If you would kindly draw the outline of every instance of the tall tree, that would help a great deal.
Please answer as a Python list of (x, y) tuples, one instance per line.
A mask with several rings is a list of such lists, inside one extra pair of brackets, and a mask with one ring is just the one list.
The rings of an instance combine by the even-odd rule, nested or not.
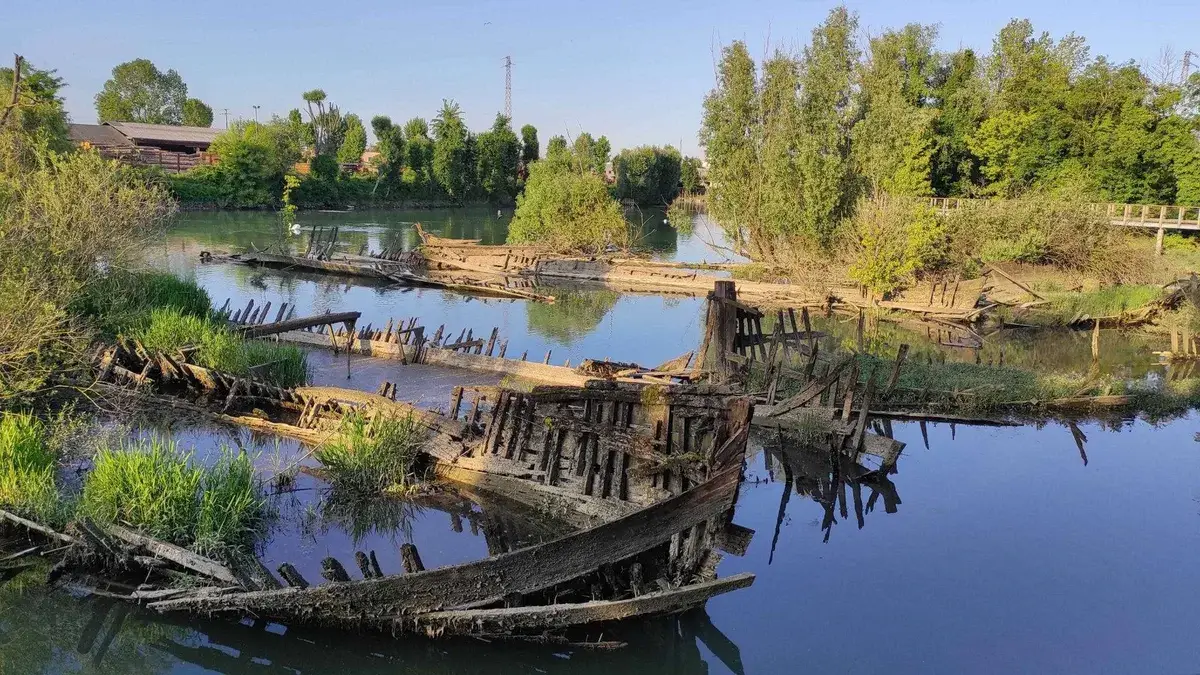
[(187, 87), (179, 74), (172, 69), (162, 73), (149, 59), (136, 59), (114, 67), (112, 75), (94, 99), (99, 122), (118, 121), (178, 125), (182, 123), (184, 105), (187, 100)]
[(971, 49), (962, 49), (942, 59), (932, 86), (932, 101), (937, 110), (933, 125), (933, 154), (931, 158), (931, 188), (936, 196), (971, 195), (980, 181), (979, 160), (970, 150), (968, 138), (981, 122), (985, 113), (984, 88), (978, 57)]
[(200, 100), (194, 98), (190, 98), (185, 101), (183, 106), (181, 122), (184, 126), (206, 127), (211, 127), (214, 118), (213, 109)]
[(699, 192), (701, 185), (701, 159), (694, 157), (684, 157), (681, 164), (680, 182), (684, 191), (689, 194), (695, 194)]
[(497, 203), (510, 203), (517, 195), (517, 177), (521, 153), (521, 144), (511, 127), (509, 119), (498, 113), (491, 130), (478, 135), (478, 151), (477, 172), (481, 187), (490, 200)]
[(866, 190), (906, 196), (925, 196), (931, 193), (930, 165), (932, 156), (935, 112), (926, 106), (937, 64), (933, 46), (936, 38), (936, 27), (911, 24), (899, 31), (887, 31), (869, 40), (869, 58), (859, 66), (858, 110), (861, 117), (853, 126), (852, 151), (855, 167)]
[(470, 180), (472, 171), (468, 141), (468, 133), (459, 105), (451, 100), (444, 100), (443, 105), (433, 122), (433, 156), (432, 161), (433, 175), (446, 194), (456, 200), (460, 201), (466, 198), (471, 184)]
[(722, 55), (717, 66), (716, 87), (705, 97), (700, 140), (709, 162), (708, 210), (737, 248), (749, 253), (757, 253), (750, 242), (758, 237), (761, 226), (758, 213), (758, 193), (759, 171), (757, 145), (759, 133), (759, 102), (756, 68), (744, 42), (736, 41), (722, 49)]
[(423, 118), (413, 118), (404, 124), (404, 136), (406, 140), (406, 158), (405, 162), (408, 170), (412, 175), (414, 183), (422, 194), (428, 195), (433, 182), (432, 166), (433, 148), (433, 143), (429, 136), (429, 125)]
[(337, 161), (346, 164), (360, 162), (363, 154), (366, 150), (367, 140), (366, 131), (360, 117), (355, 114), (347, 114), (344, 119), (346, 130), (343, 136), (343, 140), (337, 152)]
[(319, 88), (305, 92), (302, 96), (306, 103), (309, 122), (312, 132), (314, 154), (318, 156), (323, 155), (333, 155), (341, 148), (347, 129), (347, 124), (336, 105), (326, 104), (327, 94)]
[(71, 146), (67, 138), (68, 122), (63, 99), (59, 94), (65, 85), (63, 79), (55, 75), (56, 71), (37, 69), (21, 58), (16, 105), (9, 108), (13, 89), (14, 73), (13, 68), (0, 68), (0, 90), (5, 98), (0, 104), (0, 117), (4, 122), (4, 130), (17, 130), (23, 137), (42, 133), (46, 136), (53, 150), (64, 150)]
[(801, 131), (796, 156), (796, 165), (799, 175), (802, 208), (795, 228), (823, 245), (830, 245), (837, 222), (848, 212), (854, 200), (852, 167), (849, 160), (850, 134), (855, 115), (851, 102), (854, 74), (859, 56), (854, 37), (857, 27), (857, 17), (843, 6), (832, 9), (825, 22), (813, 30), (811, 43), (803, 50), (799, 79)]
[(521, 129), (521, 163), (527, 166), (533, 162), (538, 160), (540, 156), (540, 152), (537, 129), (532, 124), (526, 124)]
[(381, 115), (373, 117), (371, 121), (372, 129), (377, 140), (376, 147), (380, 155), (376, 184), (372, 192), (377, 192), (382, 186), (386, 195), (399, 190), (405, 158), (405, 142), (402, 128), (393, 124), (389, 117)]

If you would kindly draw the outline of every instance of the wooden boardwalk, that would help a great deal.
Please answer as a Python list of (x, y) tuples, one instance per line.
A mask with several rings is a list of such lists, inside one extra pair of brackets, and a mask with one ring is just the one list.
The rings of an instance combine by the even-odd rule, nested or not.
[[(1107, 215), (1114, 225), (1165, 230), (1183, 230), (1200, 231), (1200, 206), (1136, 204), (1104, 203), (1078, 204), (1079, 209), (1100, 211)], [(998, 203), (1004, 200), (971, 199), (967, 198), (936, 198), (929, 198), (929, 204), (943, 213), (968, 205)]]

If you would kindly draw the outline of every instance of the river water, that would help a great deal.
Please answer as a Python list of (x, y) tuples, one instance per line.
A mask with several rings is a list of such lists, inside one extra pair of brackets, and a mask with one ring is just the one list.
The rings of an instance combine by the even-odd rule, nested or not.
[[(612, 652), (539, 645), (389, 639), (158, 615), (64, 592), (48, 592), (23, 574), (0, 585), (0, 673), (341, 673), (426, 672), (865, 673), (1199, 673), (1200, 578), (1191, 562), (1200, 547), (1200, 420), (1195, 413), (1169, 420), (1114, 419), (1079, 423), (1080, 441), (1061, 423), (1010, 428), (892, 422), (893, 435), (907, 445), (893, 476), (859, 483), (854, 467), (807, 450), (778, 447), (775, 437), (756, 437), (733, 521), (756, 531), (745, 557), (725, 556), (718, 573), (755, 572), (754, 586), (709, 601), (706, 611), (639, 624), (622, 632), (630, 647)], [(555, 305), (473, 300), (440, 291), (398, 289), (198, 263), (199, 250), (227, 250), (271, 237), (272, 220), (263, 214), (187, 214), (151, 258), (182, 275), (194, 275), (216, 300), (295, 302), (299, 312), (355, 309), (378, 326), (390, 317), (422, 316), (424, 323), (485, 332), (498, 325), (512, 353), (553, 351), (553, 360), (606, 356), (652, 364), (696, 347), (703, 311), (698, 300), (622, 295), (588, 288)], [(263, 556), (268, 567), (291, 561), (312, 579), (322, 556), (335, 553), (349, 565), (349, 549), (376, 550), (384, 571), (396, 571), (399, 543), (415, 542), (428, 566), (449, 564), (554, 536), (556, 526), (506, 505), (460, 497), (363, 514), (319, 507), (320, 483), (301, 474), (292, 489), (276, 499), (288, 525), (273, 533)], [(500, 241), (505, 223), (491, 211), (304, 215), (334, 225), (371, 246), (406, 235), (403, 223), (419, 220), (437, 234)], [(362, 359), (352, 363), (352, 386), (373, 390), (382, 378), (398, 382), (401, 396), (437, 406), (454, 383), (489, 381), (481, 376)], [(1039, 368), (1086, 369), (1091, 364), (1088, 338), (1062, 335), (1008, 337), (1006, 359)], [(203, 453), (223, 443), (258, 449), (264, 469), (297, 459), (299, 448), (236, 432), (180, 424), (169, 433)], [(1106, 336), (1106, 370), (1142, 377), (1161, 375), (1150, 354), (1155, 338)], [(665, 259), (718, 259), (698, 235), (686, 239), (654, 221), (649, 246)], [(345, 362), (314, 353), (314, 380), (346, 385)], [(880, 336), (911, 341), (918, 330), (881, 328)], [(989, 343), (980, 358), (998, 358), (998, 347)]]

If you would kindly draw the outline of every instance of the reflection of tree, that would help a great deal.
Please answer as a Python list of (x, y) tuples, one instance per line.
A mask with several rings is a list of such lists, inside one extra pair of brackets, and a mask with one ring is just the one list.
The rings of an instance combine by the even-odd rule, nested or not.
[(619, 300), (620, 295), (616, 291), (598, 289), (586, 291), (554, 291), (555, 302), (550, 304), (530, 303), (527, 307), (528, 328), (532, 332), (564, 345), (571, 345), (577, 340), (591, 333)]

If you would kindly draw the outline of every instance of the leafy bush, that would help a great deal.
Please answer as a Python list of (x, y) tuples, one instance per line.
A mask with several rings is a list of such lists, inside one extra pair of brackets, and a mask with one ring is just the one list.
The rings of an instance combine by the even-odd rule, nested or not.
[(573, 170), (568, 163), (556, 163), (546, 160), (532, 165), (524, 194), (518, 197), (518, 205), (508, 233), (508, 242), (513, 244), (536, 243), (560, 250), (594, 253), (604, 250), (608, 246), (627, 247), (631, 240), (631, 233), (619, 205), (609, 194), (607, 186), (601, 177), (592, 173)]
[(424, 442), (424, 433), (411, 416), (376, 416), (369, 418), (360, 413), (349, 413), (342, 419), (337, 436), (316, 451), (315, 456), (329, 472), (329, 479), (334, 488), (345, 495), (371, 495), (386, 491), (406, 490), (415, 482), (420, 450)]
[(56, 486), (57, 454), (51, 444), (48, 431), (42, 421), (26, 413), (7, 413), (0, 417), (0, 507), (50, 526), (60, 526), (65, 520), (65, 505)]
[(920, 273), (934, 270), (945, 265), (948, 245), (946, 231), (933, 209), (919, 202), (878, 197), (860, 200), (852, 221), (859, 251), (850, 268), (850, 276), (875, 292), (885, 294), (898, 290), (916, 278)]
[(132, 329), (130, 335), (139, 340), (147, 349), (171, 352), (185, 346), (200, 347), (193, 357), (198, 365), (241, 376), (250, 376), (252, 367), (266, 365), (253, 371), (255, 376), (282, 386), (295, 386), (305, 384), (308, 372), (306, 354), (297, 347), (255, 340), (245, 340), (211, 318), (187, 314), (174, 307), (154, 308), (144, 323)]
[(85, 478), (78, 512), (99, 522), (127, 524), (151, 536), (204, 553), (250, 547), (262, 531), (266, 521), (266, 503), (248, 455), (223, 447), (218, 462), (208, 467), (197, 465), (191, 453), (182, 453), (172, 439), (153, 438), (131, 442), (119, 448), (103, 448), (96, 455), (93, 468)]
[(165, 179), (172, 195), (182, 204), (188, 205), (222, 207), (228, 206), (228, 200), (223, 183), (223, 177), (219, 169), (212, 165), (203, 165), (182, 173), (167, 175)]
[(89, 151), (58, 155), (44, 146), (34, 146), (27, 161), (16, 160), (3, 148), (15, 144), (29, 146), (29, 139), (15, 140), (7, 130), (0, 133), (0, 257), (0, 383), (0, 399), (11, 400), (38, 392), (52, 376), (62, 376), (85, 361), (90, 335), (69, 321), (68, 305), (107, 270), (123, 269), (143, 254), (144, 245), (172, 213), (172, 202), (164, 189), (147, 183), (140, 173)]

